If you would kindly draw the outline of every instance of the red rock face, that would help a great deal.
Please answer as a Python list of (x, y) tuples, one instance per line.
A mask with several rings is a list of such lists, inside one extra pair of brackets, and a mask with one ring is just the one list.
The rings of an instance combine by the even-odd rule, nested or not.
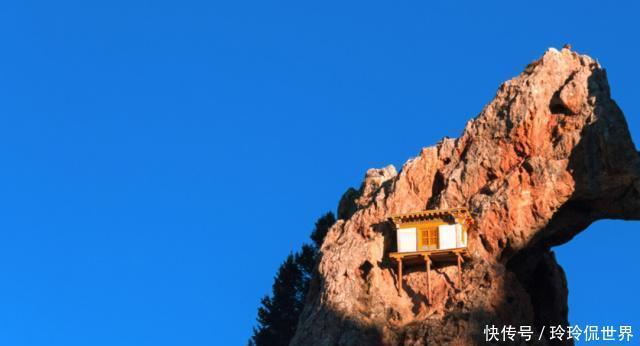
[[(568, 241), (597, 219), (636, 219), (640, 217), (639, 160), (622, 113), (611, 98), (605, 71), (592, 59), (566, 49), (550, 49), (537, 61), (529, 65), (522, 74), (500, 86), (496, 96), (475, 119), (468, 122), (460, 138), (443, 140), (433, 147), (424, 148), (419, 156), (406, 162), (399, 173), (392, 167), (369, 170), (359, 191), (348, 191), (339, 205), (339, 220), (328, 233), (321, 250), (317, 277), (313, 283), (293, 344), (298, 345), (414, 345), (477, 344), (484, 340), (483, 329), (486, 324), (547, 326), (567, 323), (567, 288), (565, 276), (549, 248)], [(426, 274), (423, 267), (406, 268), (402, 295), (396, 288), (395, 267), (387, 256), (395, 247), (395, 231), (386, 220), (390, 215), (427, 209), (468, 206), (476, 222), (469, 234), (470, 259), (464, 263), (461, 288), (456, 283), (457, 266), (435, 267), (431, 273), (432, 302), (427, 301)]]

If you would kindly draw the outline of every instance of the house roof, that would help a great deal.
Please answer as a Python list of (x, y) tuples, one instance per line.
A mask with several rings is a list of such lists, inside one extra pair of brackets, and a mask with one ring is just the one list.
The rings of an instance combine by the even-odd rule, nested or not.
[(397, 224), (420, 221), (423, 221), (435, 218), (448, 217), (452, 217), (458, 219), (463, 219), (467, 221), (473, 221), (472, 217), (467, 208), (459, 207), (460, 208), (441, 209), (427, 210), (396, 215), (391, 216), (389, 220)]

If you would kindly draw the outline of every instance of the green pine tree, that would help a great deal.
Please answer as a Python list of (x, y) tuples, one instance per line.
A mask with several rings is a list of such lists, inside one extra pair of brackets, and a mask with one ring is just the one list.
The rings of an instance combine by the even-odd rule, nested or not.
[(328, 212), (317, 220), (311, 236), (313, 244), (304, 244), (301, 250), (294, 254), (290, 254), (280, 267), (274, 280), (271, 296), (265, 296), (261, 301), (261, 305), (258, 309), (257, 326), (254, 330), (249, 345), (264, 346), (287, 346), (295, 334), (299, 317), (304, 305), (310, 282), (314, 275), (319, 249), (329, 229), (335, 222), (334, 213)]
[(311, 238), (314, 242), (316, 248), (319, 249), (321, 246), (327, 233), (330, 228), (337, 221), (332, 211), (327, 213), (318, 219), (315, 224), (315, 228), (311, 235)]

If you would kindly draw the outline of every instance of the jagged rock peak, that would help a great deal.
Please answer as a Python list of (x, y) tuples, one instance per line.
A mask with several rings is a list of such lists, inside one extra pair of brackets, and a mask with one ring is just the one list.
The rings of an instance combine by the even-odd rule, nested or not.
[[(317, 277), (312, 286), (292, 345), (355, 345), (368, 344), (413, 345), (475, 344), (482, 340), (482, 329), (485, 324), (542, 325), (567, 324), (567, 282), (549, 247), (568, 241), (594, 221), (603, 218), (636, 219), (640, 217), (639, 159), (622, 113), (612, 99), (604, 69), (593, 59), (565, 48), (560, 50), (551, 48), (538, 60), (528, 65), (522, 73), (499, 87), (495, 97), (476, 118), (468, 122), (458, 139), (445, 138), (435, 146), (424, 148), (417, 157), (409, 160), (397, 175), (392, 166), (379, 170), (369, 170), (359, 191), (351, 190), (341, 202), (340, 219), (330, 230), (322, 246)], [(395, 231), (387, 220), (391, 215), (419, 210), (468, 206), (475, 221), (469, 232), (470, 259), (462, 267), (462, 286), (454, 285), (455, 266), (437, 268), (431, 272), (431, 301), (427, 301), (425, 268), (406, 268), (402, 292), (397, 291), (394, 268), (388, 257), (395, 245)]]

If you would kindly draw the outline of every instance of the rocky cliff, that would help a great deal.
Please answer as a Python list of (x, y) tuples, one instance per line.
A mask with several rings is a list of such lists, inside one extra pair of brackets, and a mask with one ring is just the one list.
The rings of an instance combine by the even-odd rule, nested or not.
[[(330, 230), (322, 246), (317, 277), (313, 283), (292, 345), (421, 345), (476, 344), (485, 339), (482, 333), (485, 324), (543, 326), (567, 324), (567, 282), (549, 247), (567, 242), (597, 219), (636, 219), (640, 217), (639, 159), (622, 113), (611, 97), (605, 71), (595, 60), (567, 49), (549, 49), (540, 59), (532, 63), (518, 76), (500, 86), (495, 97), (476, 118), (468, 122), (461, 136), (456, 139), (445, 138), (435, 146), (424, 148), (418, 156), (406, 162), (398, 174), (393, 166), (368, 171), (360, 189), (347, 191), (339, 205), (339, 220)], [(385, 220), (391, 215), (427, 209), (467, 206), (475, 219), (469, 234), (470, 258), (462, 265), (462, 287), (455, 285), (456, 266), (437, 267), (431, 271), (431, 301), (427, 301), (425, 268), (406, 268), (402, 295), (396, 288), (395, 266), (388, 259), (388, 253), (395, 250), (395, 233), (392, 225)]]

